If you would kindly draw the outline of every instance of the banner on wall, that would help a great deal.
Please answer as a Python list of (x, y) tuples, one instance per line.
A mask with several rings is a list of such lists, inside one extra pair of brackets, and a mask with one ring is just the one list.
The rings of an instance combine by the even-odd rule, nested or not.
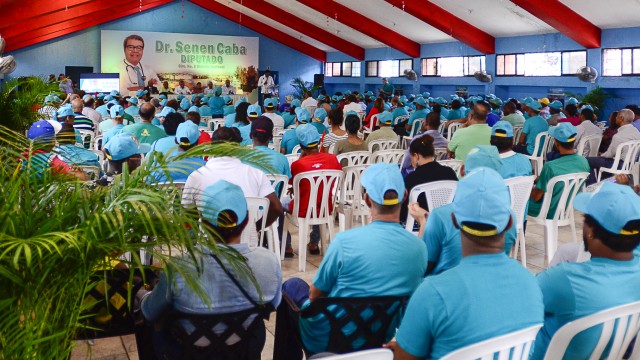
[(127, 94), (145, 87), (153, 86), (162, 92), (164, 83), (172, 90), (177, 86), (180, 80), (184, 80), (186, 86), (193, 89), (199, 81), (204, 89), (210, 80), (216, 86), (224, 86), (226, 80), (230, 80), (230, 85), (235, 87), (237, 94), (250, 92), (257, 88), (258, 76), (258, 53), (259, 39), (255, 37), (245, 37), (154, 32), (101, 30), (101, 72), (106, 73), (120, 73), (120, 93)]

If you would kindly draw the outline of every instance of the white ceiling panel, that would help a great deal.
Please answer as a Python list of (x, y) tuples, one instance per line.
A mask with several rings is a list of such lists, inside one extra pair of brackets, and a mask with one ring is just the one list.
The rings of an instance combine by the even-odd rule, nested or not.
[(603, 29), (614, 28), (633, 27), (640, 26), (640, 0), (561, 0), (562, 3), (581, 15), (595, 25)]

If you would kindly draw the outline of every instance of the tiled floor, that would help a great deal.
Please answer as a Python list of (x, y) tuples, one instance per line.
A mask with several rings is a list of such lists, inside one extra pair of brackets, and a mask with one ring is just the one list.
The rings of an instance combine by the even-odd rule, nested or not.
[[(134, 335), (126, 336), (95, 340), (94, 344), (90, 345), (85, 341), (78, 341), (71, 356), (72, 360), (90, 359), (101, 360), (138, 359)], [(529, 223), (527, 227), (526, 241), (527, 261), (527, 268), (534, 274), (546, 269), (544, 253), (544, 226)], [(284, 280), (294, 277), (299, 277), (306, 281), (311, 282), (323, 257), (308, 255), (307, 260), (306, 273), (298, 273), (298, 256), (291, 259), (285, 259), (282, 263)], [(267, 340), (262, 354), (262, 359), (271, 360), (272, 356), (275, 327), (275, 315), (272, 315), (270, 321), (266, 323), (267, 331)], [(559, 229), (559, 244), (572, 242), (570, 228), (564, 227)], [(576, 228), (578, 241), (582, 240), (582, 215), (576, 212)], [(294, 249), (297, 249), (297, 234), (293, 234)]]

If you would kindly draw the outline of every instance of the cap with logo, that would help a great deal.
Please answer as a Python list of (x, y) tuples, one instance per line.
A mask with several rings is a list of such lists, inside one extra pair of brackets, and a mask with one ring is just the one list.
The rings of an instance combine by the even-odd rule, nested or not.
[(178, 143), (183, 146), (190, 146), (197, 143), (200, 135), (200, 132), (197, 125), (191, 121), (186, 121), (179, 124), (176, 130), (175, 138)]
[(147, 94), (149, 92), (146, 90), (138, 90), (136, 93), (136, 97), (141, 97)]
[[(204, 189), (199, 205), (202, 218), (215, 226), (228, 228), (235, 227), (242, 223), (246, 219), (248, 208), (244, 193), (239, 186), (224, 180), (220, 180)], [(237, 222), (228, 222), (224, 221), (220, 222), (220, 214), (226, 211), (229, 211), (235, 214), (237, 218)]]
[(555, 100), (548, 104), (549, 107), (554, 109), (557, 110), (561, 110), (563, 106), (563, 105), (560, 101), (556, 100)]
[(251, 134), (272, 134), (274, 126), (273, 121), (269, 118), (265, 116), (260, 116), (251, 122)]
[(277, 100), (273, 98), (268, 98), (264, 100), (264, 104), (265, 108), (270, 109), (272, 109), (276, 107), (277, 105)]
[(549, 135), (558, 141), (562, 143), (567, 143), (574, 142), (576, 138), (577, 132), (577, 128), (570, 123), (564, 122), (556, 126), (549, 127), (548, 131)]
[(318, 132), (314, 126), (310, 124), (303, 124), (296, 127), (295, 132), (296, 136), (299, 141), (301, 146), (308, 148), (317, 147), (320, 140), (320, 137)]
[(497, 147), (490, 145), (477, 145), (470, 150), (464, 162), (465, 172), (470, 172), (477, 168), (486, 167), (498, 171), (502, 168), (503, 164), (498, 151)]
[(222, 98), (226, 105), (232, 105), (233, 103), (233, 99), (228, 95), (224, 95)]
[[(480, 167), (470, 172), (459, 181), (453, 202), (453, 211), (457, 222), (463, 231), (475, 236), (494, 236), (505, 231), (511, 217), (510, 194), (508, 188), (502, 178), (495, 170), (485, 167)], [(480, 229), (474, 228), (474, 224), (482, 224), (491, 227), (491, 229)]]
[(298, 108), (295, 109), (295, 113), (297, 118), (300, 123), (306, 123), (310, 121), (311, 120), (311, 116), (308, 110), (303, 108), (298, 107)]
[(597, 192), (582, 192), (577, 195), (574, 200), (574, 205), (575, 209), (591, 216), (603, 227), (610, 233), (622, 235), (634, 235), (638, 234), (638, 230), (625, 230), (627, 223), (636, 220), (640, 220), (640, 197), (636, 195), (630, 186), (622, 185), (609, 182), (605, 182)]
[(507, 121), (505, 121), (501, 120), (494, 124), (493, 128), (492, 126), (491, 136), (494, 136), (504, 138), (512, 138), (513, 136), (513, 128), (512, 124)]
[[(378, 163), (368, 167), (363, 173), (361, 179), (361, 183), (372, 201), (381, 205), (396, 205), (403, 201), (405, 189), (404, 181), (397, 164), (382, 163)], [(388, 196), (385, 200), (385, 194), (390, 191), (395, 191), (395, 197)]]
[(528, 102), (527, 101), (526, 106), (535, 111), (539, 111), (542, 109), (542, 105), (540, 102), (533, 100), (532, 100)]
[(404, 106), (407, 102), (407, 97), (403, 95), (404, 96), (400, 96), (398, 100), (398, 105), (400, 106)]
[(137, 154), (145, 153), (144, 149), (141, 149), (139, 145), (131, 135), (126, 133), (121, 133), (111, 138), (109, 142), (104, 146), (105, 152), (107, 159), (117, 161), (125, 159)]
[(247, 108), (247, 115), (252, 118), (256, 118), (260, 116), (261, 114), (261, 109), (259, 105), (255, 104), (251, 105)]
[(53, 121), (42, 120), (34, 122), (29, 129), (27, 133), (27, 137), (32, 140), (40, 140), (47, 141), (52, 140), (57, 132), (54, 126)]
[(124, 108), (120, 105), (114, 105), (110, 108), (109, 112), (111, 116), (111, 118), (122, 117), (124, 114)]

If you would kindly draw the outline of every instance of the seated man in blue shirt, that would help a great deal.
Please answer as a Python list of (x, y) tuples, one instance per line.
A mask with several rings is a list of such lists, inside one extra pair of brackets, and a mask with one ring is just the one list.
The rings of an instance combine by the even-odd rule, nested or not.
[[(640, 243), (640, 199), (629, 186), (606, 182), (597, 193), (579, 193), (574, 200), (575, 209), (584, 213), (583, 234), (584, 249), (591, 253), (591, 260), (581, 263), (561, 263), (537, 275), (537, 279), (543, 294), (545, 313), (544, 325), (536, 339), (532, 359), (543, 359), (550, 341), (558, 329), (570, 321), (610, 308), (634, 302), (640, 301), (640, 259), (634, 256), (633, 251)], [(601, 331), (601, 325), (580, 333), (571, 342), (564, 356), (567, 359), (584, 359), (589, 358), (598, 341)]]
[(520, 176), (528, 176), (532, 175), (532, 170), (531, 161), (524, 155), (513, 151), (513, 126), (508, 121), (499, 121), (492, 127), (490, 144), (496, 146), (499, 152), (503, 165), (498, 172), (501, 174), (504, 179)]
[[(173, 140), (175, 146), (163, 154), (157, 154), (158, 157), (164, 157), (164, 165), (162, 169), (154, 170), (151, 176), (150, 182), (186, 182), (190, 174), (206, 164), (206, 161), (200, 156), (189, 157), (179, 156), (184, 152), (196, 146), (200, 135), (200, 131), (197, 125), (191, 121), (186, 121), (178, 125)], [(169, 114), (172, 115), (181, 116), (176, 114)]]
[[(426, 249), (423, 243), (399, 224), (399, 219), (401, 204), (407, 195), (402, 177), (397, 165), (380, 163), (371, 166), (364, 171), (361, 182), (365, 192), (364, 199), (371, 212), (372, 224), (338, 233), (330, 245), (310, 286), (298, 278), (293, 278), (283, 283), (283, 290), (302, 309), (308, 307), (310, 303), (321, 297), (336, 297), (359, 298), (382, 296), (409, 296), (422, 281), (426, 266)], [(330, 330), (328, 320), (323, 317), (300, 318), (299, 329), (288, 329), (299, 332), (306, 349), (313, 353), (326, 351)], [(301, 359), (301, 350), (292, 341), (286, 348), (287, 356), (274, 353), (274, 358), (285, 359)], [(287, 311), (285, 301), (278, 311)], [(276, 344), (283, 340), (276, 333)], [(392, 325), (395, 330), (397, 323)]]
[(428, 359), (439, 359), (451, 352), (472, 344), (542, 323), (544, 316), (542, 293), (533, 276), (523, 266), (503, 253), (505, 232), (516, 223), (511, 213), (509, 191), (501, 176), (491, 168), (481, 167), (472, 171), (459, 182), (451, 216), (454, 226), (460, 230), (463, 258), (457, 266), (438, 275), (427, 277), (412, 296), (396, 336), (397, 341), (385, 345), (395, 350), (394, 359), (399, 360)]
[[(159, 282), (151, 293), (140, 290), (136, 296), (141, 302), (141, 310), (146, 320), (155, 322), (172, 309), (185, 313), (206, 314), (222, 314), (243, 311), (262, 305), (278, 306), (281, 299), (281, 289), (282, 275), (279, 259), (272, 251), (259, 247), (252, 249), (246, 244), (240, 244), (241, 235), (248, 223), (248, 209), (244, 194), (240, 187), (224, 180), (219, 180), (205, 189), (198, 207), (203, 225), (209, 228), (212, 234), (218, 235), (215, 239), (220, 247), (229, 247), (235, 250), (246, 259), (247, 265), (256, 281), (256, 285), (246, 276), (237, 275), (225, 258), (215, 256), (205, 245), (201, 245), (201, 252), (195, 253), (195, 261), (199, 266), (198, 284), (203, 294), (185, 283), (184, 279), (178, 271), (161, 272)], [(180, 347), (170, 335), (168, 330), (157, 324), (156, 329), (162, 328), (154, 336), (154, 349), (158, 357), (177, 359), (181, 358)], [(263, 324), (255, 334), (256, 338), (250, 341), (251, 352), (260, 354), (265, 340), (265, 329)], [(196, 271), (195, 264), (189, 255), (184, 255), (184, 266)]]

